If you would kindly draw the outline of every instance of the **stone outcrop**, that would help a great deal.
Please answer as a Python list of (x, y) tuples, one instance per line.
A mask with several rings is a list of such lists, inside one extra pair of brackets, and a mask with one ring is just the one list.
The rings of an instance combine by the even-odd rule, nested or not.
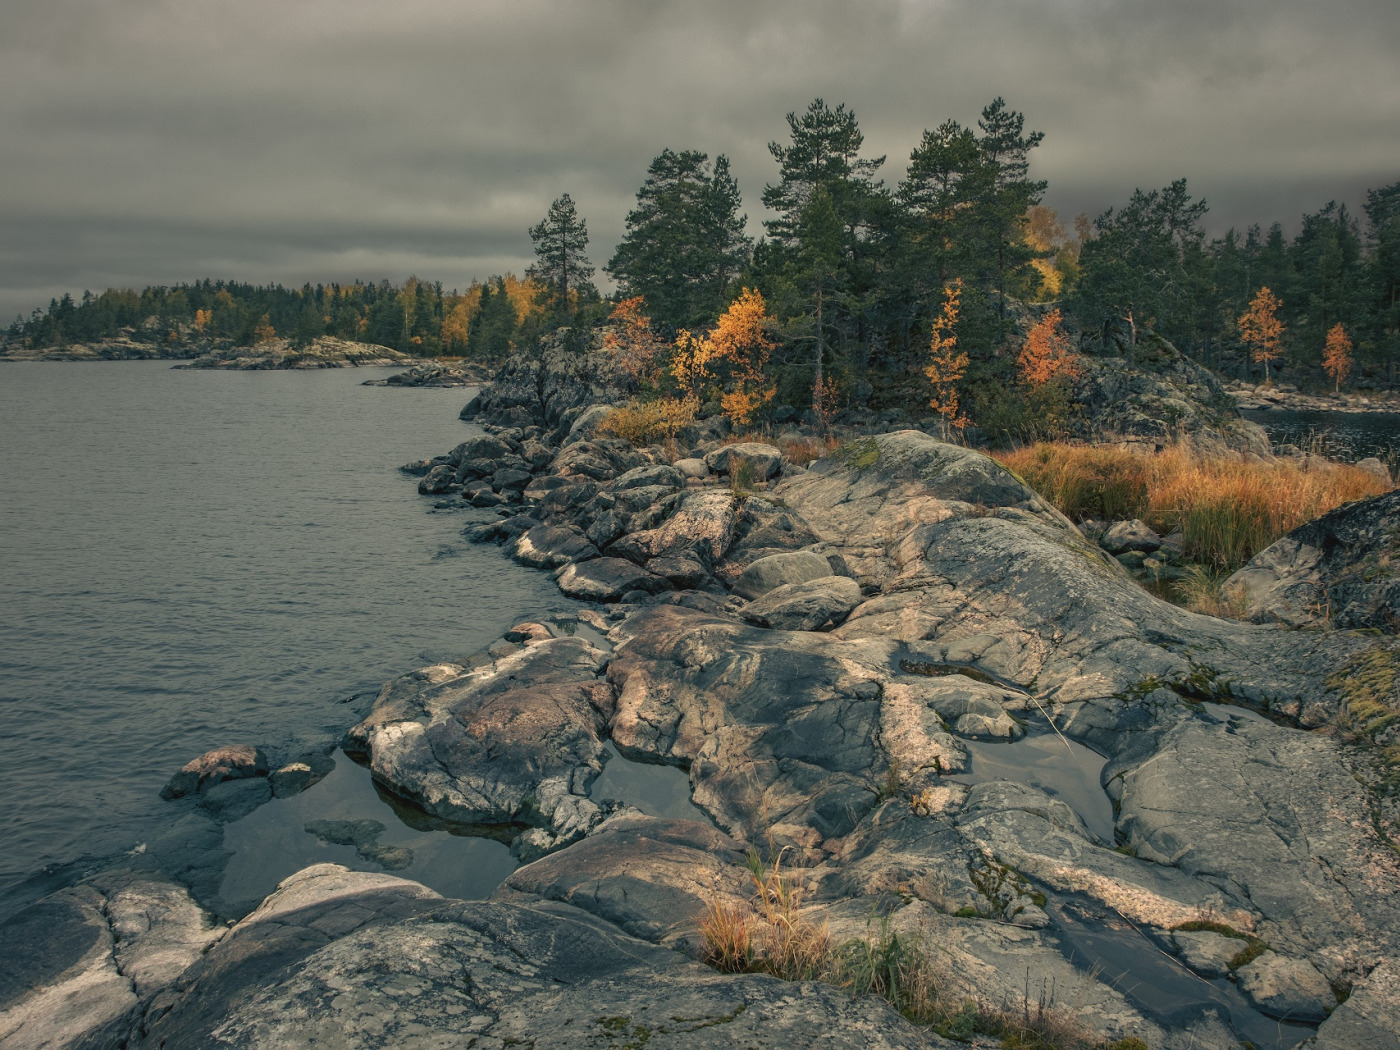
[(1400, 489), (1347, 505), (1299, 527), (1264, 550), (1231, 577), (1225, 587), (1243, 597), (1248, 615), (1257, 622), (1276, 622), (1296, 627), (1330, 624), (1343, 629), (1375, 629), (1391, 635), (1400, 632)]
[(412, 882), (321, 865), (292, 876), (146, 1012), (144, 1038), (133, 1046), (167, 1048), (289, 1046), (325, 1041), (353, 1049), (474, 1045), (557, 1047), (644, 1045), (681, 1050), (769, 1044), (879, 1050), (930, 1050), (958, 1045), (917, 1029), (878, 999), (854, 999), (836, 988), (814, 984), (794, 986), (763, 976), (727, 977), (564, 904), (469, 903), (445, 900)]
[(362, 385), (413, 388), (456, 388), (480, 385), (488, 381), (490, 377), (489, 371), (484, 366), (471, 363), (449, 364), (430, 362), (414, 366), (404, 372), (393, 374), (383, 379), (365, 381)]
[(138, 1033), (143, 1009), (202, 955), (223, 934), (194, 903), (185, 889), (148, 876), (111, 872), (79, 886), (59, 891), (0, 925), (0, 1045), (17, 1050), (45, 1048), (101, 1048), (127, 1045)]
[(1081, 358), (1083, 373), (1075, 385), (1075, 401), (1083, 413), (1073, 424), (1077, 436), (1092, 440), (1126, 440), (1157, 447), (1184, 441), (1207, 453), (1236, 451), (1268, 456), (1271, 446), (1262, 427), (1241, 417), (1236, 403), (1211, 372), (1187, 358), (1167, 340), (1150, 331), (1140, 331), (1134, 344), (1121, 337), (1110, 341), (1106, 348), (1096, 343)]
[(177, 368), (252, 370), (305, 369), (403, 365), (413, 363), (414, 359), (408, 355), (384, 346), (351, 341), (322, 335), (299, 347), (286, 339), (277, 338), (251, 347), (222, 346), (192, 355), (189, 361)]
[(579, 350), (570, 345), (577, 335), (566, 328), (554, 334), (537, 352), (512, 355), (499, 369), (491, 386), (478, 394), (462, 410), (461, 417), (465, 420), (506, 427), (539, 427), (562, 440), (579, 414), (591, 405), (621, 404), (637, 387), (609, 352), (594, 348)]
[[(1075, 986), (1076, 1022), (1101, 1040), (1138, 1039), (1155, 1048), (1232, 1048), (1298, 1020), (1317, 1025), (1316, 1046), (1380, 1046), (1400, 1025), (1389, 976), (1400, 951), (1399, 859), (1391, 846), (1382, 752), (1345, 743), (1334, 730), (1362, 709), (1338, 669), (1400, 666), (1400, 642), (1371, 634), (1216, 620), (1163, 603), (1017, 478), (983, 455), (910, 431), (861, 439), (755, 493), (595, 436), (558, 447), (571, 407), (549, 416), (541, 401), (539, 421), (474, 437), (425, 472), (500, 494), (502, 471), (526, 473), (518, 514), (477, 528), (526, 563), (553, 570), (563, 593), (600, 603), (545, 623), (519, 623), (479, 658), (431, 666), (388, 683), (343, 743), (388, 794), (464, 831), (509, 839), (521, 864), (487, 902), (447, 901), (415, 883), (321, 865), (297, 875), (144, 1005), (136, 990), (98, 1011), (152, 1046), (275, 1045), (309, 1033), (353, 1047), (460, 1041), (700, 1047), (753, 1039), (806, 1045), (945, 1046), (874, 999), (854, 999), (831, 986), (722, 975), (691, 962), (707, 908), (747, 908), (758, 870), (783, 870), (804, 922), (826, 924), (835, 943), (894, 935), (937, 956), (944, 993), (1015, 1008), (1030, 989)], [(610, 741), (623, 758), (680, 767), (707, 822), (657, 818), (590, 796)], [(374, 851), (377, 831), (361, 822), (321, 821), (315, 834)], [(1081, 968), (1108, 942), (1128, 947), (1142, 975)], [(1400, 709), (1400, 678), (1373, 675), (1366, 699), (1382, 712)], [(198, 786), (200, 797), (262, 777)]]

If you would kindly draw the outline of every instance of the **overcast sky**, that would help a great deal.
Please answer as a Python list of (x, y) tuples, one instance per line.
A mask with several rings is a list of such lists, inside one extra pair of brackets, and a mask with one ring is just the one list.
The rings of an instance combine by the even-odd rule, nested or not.
[(951, 117), (968, 124), (998, 94), (1046, 138), (1033, 157), (1033, 174), (1050, 182), (1047, 202), (1067, 219), (1183, 176), (1211, 204), (1210, 228), (1280, 220), (1287, 226), (1334, 198), (1358, 208), (1365, 189), (1400, 181), (1400, 8), (1395, 0), (855, 0), (506, 0), (4, 0), (0, 5), (0, 319), (44, 305), (56, 294), (218, 277), (282, 284), (416, 275), (454, 287), (529, 263), (528, 231), (559, 193), (571, 192), (589, 226), (595, 264), (607, 262), (650, 159), (665, 146), (729, 154), (756, 230), (762, 186), (776, 176), (766, 143), (787, 137), (784, 115), (818, 97), (853, 108), (888, 184), (897, 182), (923, 129)]

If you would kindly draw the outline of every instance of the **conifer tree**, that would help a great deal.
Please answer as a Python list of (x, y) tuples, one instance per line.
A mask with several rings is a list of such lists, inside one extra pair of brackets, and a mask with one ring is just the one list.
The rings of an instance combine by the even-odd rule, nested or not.
[(586, 254), (588, 239), (586, 223), (578, 214), (570, 195), (565, 193), (552, 203), (546, 217), (529, 231), (537, 261), (527, 269), (526, 276), (541, 286), (548, 305), (560, 320), (568, 319), (574, 313), (570, 294), (582, 290), (591, 277), (594, 269)]
[(740, 213), (741, 197), (727, 158), (720, 154), (710, 166), (706, 153), (690, 150), (675, 152), (667, 148), (653, 160), (637, 197), (637, 207), (626, 216), (626, 232), (605, 270), (618, 281), (625, 296), (643, 296), (654, 324), (667, 331), (701, 325), (721, 311), (731, 285), (748, 263), (753, 241), (745, 234), (746, 216)]

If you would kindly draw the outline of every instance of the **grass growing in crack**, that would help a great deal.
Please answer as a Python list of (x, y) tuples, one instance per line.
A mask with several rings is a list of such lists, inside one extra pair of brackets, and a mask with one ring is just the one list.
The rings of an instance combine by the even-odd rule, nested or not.
[(929, 948), (927, 933), (902, 934), (893, 929), (887, 915), (865, 936), (834, 944), (825, 921), (817, 922), (802, 914), (802, 893), (793, 879), (782, 871), (782, 851), (768, 867), (756, 851), (749, 852), (748, 865), (753, 884), (752, 902), (743, 908), (711, 900), (701, 927), (703, 960), (728, 973), (764, 973), (788, 980), (819, 980), (844, 988), (853, 995), (878, 995), (912, 1022), (931, 1028), (945, 1036), (965, 1041), (978, 1034), (997, 1036), (1008, 1050), (1147, 1050), (1138, 1039), (1106, 1040), (1087, 1030), (1076, 1018), (1076, 1011), (1056, 1003), (1053, 984), (1042, 983), (1038, 996), (1031, 998), (1029, 971), (1022, 1002), (997, 1004), (956, 994), (949, 966)]

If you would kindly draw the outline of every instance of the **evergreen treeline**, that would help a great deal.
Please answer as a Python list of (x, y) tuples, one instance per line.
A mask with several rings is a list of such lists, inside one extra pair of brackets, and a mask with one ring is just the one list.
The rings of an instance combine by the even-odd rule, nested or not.
[(193, 354), (218, 345), (249, 346), (281, 337), (298, 347), (324, 335), (386, 346), (416, 356), (463, 355), (471, 343), (473, 356), (494, 359), (510, 353), (517, 341), (540, 326), (535, 287), (508, 274), (458, 292), (444, 292), (442, 285), (411, 277), (400, 287), (387, 282), (316, 285), (297, 289), (208, 280), (168, 287), (150, 287), (141, 292), (111, 289), (98, 295), (86, 291), (78, 302), (70, 294), (51, 301), (47, 312), (36, 309), (28, 320), (18, 318), (5, 333), (5, 343), (36, 348), (95, 342), (129, 333), (137, 342), (149, 342), (177, 353)]
[[(746, 286), (760, 290), (776, 322), (770, 369), (781, 402), (806, 406), (824, 374), (851, 389), (867, 384), (897, 397), (900, 384), (915, 384), (928, 358), (931, 332), (950, 288), (959, 290), (957, 344), (971, 358), (966, 381), (974, 401), (1004, 396), (1007, 361), (1016, 355), (1017, 302), (1057, 302), (1087, 337), (1131, 342), (1149, 327), (1212, 368), (1241, 375), (1258, 374), (1238, 321), (1266, 286), (1281, 303), (1281, 364), (1296, 377), (1317, 377), (1329, 332), (1342, 325), (1362, 372), (1393, 386), (1400, 357), (1400, 182), (1369, 192), (1361, 218), (1334, 202), (1304, 217), (1297, 236), (1287, 237), (1279, 223), (1205, 238), (1206, 202), (1194, 199), (1184, 178), (1132, 196), (1094, 219), (1079, 215), (1068, 229), (1042, 202), (1047, 183), (1032, 178), (1032, 155), (1043, 139), (998, 97), (970, 127), (950, 119), (923, 133), (898, 181), (885, 183), (886, 158), (863, 156), (863, 138), (854, 112), (816, 99), (804, 112), (787, 114), (788, 138), (769, 144), (778, 172), (761, 196), (771, 215), (757, 244), (747, 234), (740, 193), (726, 157), (666, 148), (652, 161), (606, 271), (619, 284), (619, 298), (641, 296), (654, 328), (665, 338), (711, 325)], [(245, 345), (276, 334), (301, 343), (322, 334), (377, 343), (415, 354), (464, 354), (491, 361), (554, 325), (582, 328), (604, 321), (610, 309), (592, 286), (586, 223), (566, 193), (530, 232), (538, 259), (523, 282), (507, 274), (456, 294), (424, 281), (286, 288), (215, 282), (62, 299), (11, 326), (6, 339), (41, 346), (100, 339), (130, 327), (154, 342), (210, 338)]]

